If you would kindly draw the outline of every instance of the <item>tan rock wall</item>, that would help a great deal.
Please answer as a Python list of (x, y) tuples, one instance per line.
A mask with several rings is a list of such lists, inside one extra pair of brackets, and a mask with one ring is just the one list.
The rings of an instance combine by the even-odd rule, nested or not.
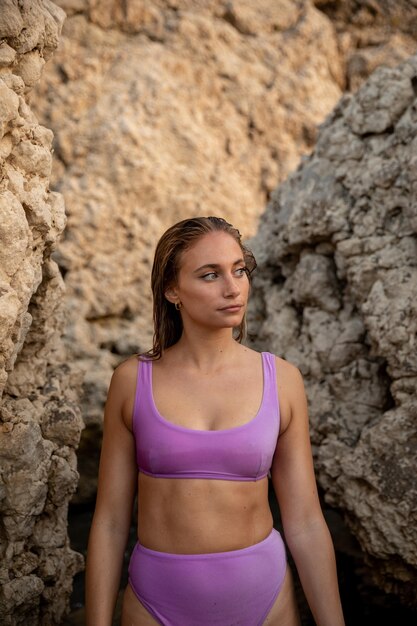
[(331, 20), (336, 30), (340, 50), (345, 62), (346, 88), (352, 91), (356, 91), (366, 78), (379, 66), (395, 67), (400, 61), (405, 59), (416, 51), (417, 31), (417, 3), (413, 0), (313, 0), (316, 7), (323, 11)]
[(415, 471), (417, 460), (416, 402), (417, 362), (415, 341), (417, 330), (417, 221), (416, 202), (417, 180), (416, 156), (417, 138), (417, 56), (398, 68), (377, 70), (355, 96), (345, 96), (320, 131), (315, 151), (275, 193), (261, 221), (259, 230), (252, 243), (259, 262), (259, 275), (254, 284), (251, 328), (257, 347), (271, 349), (296, 364), (305, 375), (318, 477), (327, 501), (342, 510), (365, 555), (372, 580), (381, 588), (416, 606), (417, 542)]
[(0, 153), (1, 171), (0, 194), (0, 620), (3, 625), (58, 624), (67, 606), (74, 573), (82, 566), (81, 556), (70, 550), (67, 533), (67, 506), (78, 479), (75, 451), (82, 426), (77, 400), (81, 380), (77, 369), (67, 363), (65, 349), (60, 337), (64, 323), (63, 295), (64, 284), (56, 262), (50, 258), (66, 221), (62, 196), (49, 190), (52, 159), (52, 132), (39, 124), (28, 104), (28, 94), (39, 78), (45, 61), (56, 48), (65, 15), (61, 9), (48, 0), (12, 1), (2, 2), (0, 17)]

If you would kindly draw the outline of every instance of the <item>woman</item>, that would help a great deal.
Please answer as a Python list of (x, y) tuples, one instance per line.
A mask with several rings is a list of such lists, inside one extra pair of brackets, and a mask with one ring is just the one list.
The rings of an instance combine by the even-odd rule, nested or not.
[(340, 603), (332, 542), (319, 505), (310, 448), (306, 399), (301, 374), (295, 366), (266, 352), (261, 354), (242, 345), (251, 273), (257, 264), (251, 252), (243, 246), (239, 232), (220, 217), (186, 219), (170, 228), (158, 242), (152, 273), (155, 335), (153, 348), (144, 357), (127, 359), (114, 372), (106, 405), (97, 502), (89, 540), (87, 567), (87, 626), (111, 626), (135, 494), (138, 487), (138, 541), (130, 559), (128, 586), (123, 601), (122, 626), (207, 626), (258, 625), (295, 626), (300, 623), (295, 603), (292, 583), (281, 535), (274, 529), (268, 502), (268, 475), (269, 471), (280, 507), (286, 543), (293, 557), (317, 626), (342, 626), (344, 622)]

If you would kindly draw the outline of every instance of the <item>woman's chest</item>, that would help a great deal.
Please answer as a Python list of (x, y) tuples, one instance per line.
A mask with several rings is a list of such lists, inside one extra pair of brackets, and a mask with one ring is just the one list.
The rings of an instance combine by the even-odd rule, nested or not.
[(232, 428), (245, 424), (255, 417), (261, 407), (263, 396), (263, 374), (246, 372), (230, 372), (219, 375), (203, 375), (197, 376), (182, 374), (181, 376), (167, 373), (160, 375), (154, 376), (153, 393), (155, 405), (160, 415), (170, 422), (183, 427), (200, 430), (219, 430)]

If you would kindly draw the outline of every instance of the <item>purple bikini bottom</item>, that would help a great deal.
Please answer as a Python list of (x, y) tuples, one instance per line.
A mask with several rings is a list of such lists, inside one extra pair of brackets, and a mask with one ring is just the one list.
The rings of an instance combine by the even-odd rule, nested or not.
[(286, 556), (284, 544), (279, 533), (273, 529), (269, 536), (260, 542), (243, 549), (217, 553), (185, 555), (160, 552), (146, 548), (137, 543), (132, 553), (129, 568), (129, 582), (137, 598), (153, 617), (163, 626), (262, 626), (278, 595), (286, 573)]

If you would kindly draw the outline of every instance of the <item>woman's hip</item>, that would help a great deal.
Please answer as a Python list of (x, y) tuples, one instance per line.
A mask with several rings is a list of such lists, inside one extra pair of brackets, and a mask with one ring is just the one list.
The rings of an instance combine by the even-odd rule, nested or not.
[(245, 548), (226, 552), (203, 554), (173, 554), (151, 550), (137, 543), (132, 553), (129, 569), (129, 582), (138, 599), (161, 624), (172, 626), (205, 625), (246, 624), (250, 626), (261, 624), (275, 600), (283, 582), (286, 570), (286, 556), (285, 547), (280, 535), (275, 529), (261, 542)]

